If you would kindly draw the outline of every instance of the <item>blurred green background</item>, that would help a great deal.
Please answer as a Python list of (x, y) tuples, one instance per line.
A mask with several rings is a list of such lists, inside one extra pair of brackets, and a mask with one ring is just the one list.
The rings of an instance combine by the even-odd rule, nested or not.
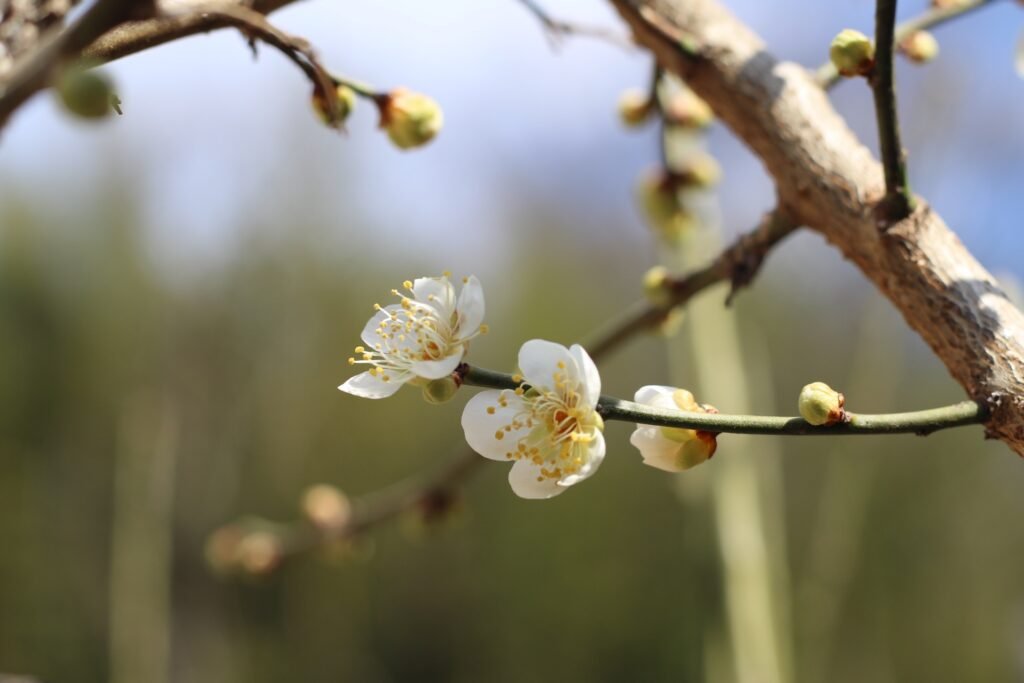
[[(524, 339), (578, 341), (640, 295), (639, 278), (657, 254), (631, 207), (632, 179), (657, 156), (653, 135), (621, 133), (612, 106), (620, 88), (645, 82), (646, 59), (588, 42), (551, 55), (538, 26), (514, 2), (485, 3), (433, 11), (404, 3), (350, 11), (311, 4), (281, 14), (282, 24), (315, 40), (329, 64), (388, 85), (404, 81), (439, 97), (449, 125), (431, 148), (408, 156), (390, 150), (367, 111), (358, 112), (347, 141), (319, 128), (305, 107), (306, 84), (276, 55), (252, 65), (235, 35), (188, 41), (115, 64), (127, 117), (97, 129), (64, 119), (45, 96), (35, 99), (5, 133), (0, 176), (0, 670), (54, 682), (489, 681), (575, 680), (1024, 681), (1024, 465), (973, 427), (917, 438), (786, 439), (721, 437), (713, 461), (678, 477), (643, 467), (623, 423), (608, 424), (609, 455), (596, 477), (548, 502), (517, 500), (494, 462), (477, 468), (451, 517), (427, 526), (413, 514), (372, 530), (350, 554), (305, 554), (258, 581), (217, 577), (203, 558), (209, 533), (242, 516), (294, 521), (304, 489), (329, 481), (354, 497), (440, 466), (463, 448), (458, 419), (469, 390), (444, 406), (428, 406), (409, 388), (383, 403), (359, 400), (336, 391), (371, 305), (406, 278), (452, 270), (481, 277), (492, 333), (473, 344), (473, 362), (507, 370)], [(960, 401), (962, 391), (886, 303), (816, 235), (797, 235), (771, 257), (759, 281), (724, 315), (722, 287), (706, 292), (674, 339), (641, 336), (601, 365), (605, 393), (628, 397), (642, 384), (677, 381), (722, 410), (791, 413), (801, 385), (822, 379), (845, 391), (850, 408), (873, 413)], [(912, 167), (920, 160), (917, 188), (937, 204), (985, 263), (1019, 278), (1019, 169), (1007, 165), (1022, 143), (992, 132), (1019, 126), (1023, 97), (1006, 93), (999, 112), (965, 100), (936, 114), (951, 88), (978, 98), (963, 63), (940, 63), (931, 70), (903, 73)], [(770, 205), (771, 187), (739, 144), (717, 129), (710, 145), (727, 170), (721, 193), (727, 235), (746, 228)], [(845, 3), (835, 14), (811, 12), (806, 33), (782, 52), (813, 64), (836, 28), (870, 22), (870, 3)], [(847, 87), (836, 96), (859, 130), (871, 131), (866, 94)], [(754, 2), (735, 5), (769, 37), (789, 31)], [(406, 41), (397, 52), (360, 35), (384, 21)], [(554, 1), (551, 9), (614, 25), (610, 12)], [(204, 86), (188, 69), (218, 57)], [(486, 16), (481, 32), (468, 37), (462, 22)], [(990, 44), (976, 24), (961, 40)], [(981, 26), (998, 32), (1008, 15), (995, 15)], [(993, 124), (963, 126), (969, 115)]]

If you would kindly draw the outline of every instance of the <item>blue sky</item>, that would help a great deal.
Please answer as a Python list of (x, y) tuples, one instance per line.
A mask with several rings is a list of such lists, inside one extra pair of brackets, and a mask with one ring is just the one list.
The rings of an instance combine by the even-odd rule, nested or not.
[[(309, 85), (292, 65), (266, 47), (255, 62), (241, 38), (232, 31), (197, 37), (127, 58), (109, 67), (125, 105), (125, 116), (98, 126), (71, 120), (59, 111), (49, 93), (34, 98), (4, 132), (0, 162), (0, 196), (13, 194), (72, 223), (97, 192), (109, 194), (112, 177), (124, 193), (138, 197), (155, 253), (177, 267), (218, 262), (253, 231), (291, 230), (297, 210), (321, 217), (339, 230), (324, 238), (342, 247), (356, 245), (383, 258), (394, 254), (428, 260), (423, 268), (462, 267), (511, 252), (524, 205), (539, 204), (595, 239), (634, 241), (645, 233), (631, 203), (635, 178), (656, 159), (654, 132), (624, 131), (613, 111), (620, 90), (644, 83), (650, 65), (646, 56), (585, 38), (570, 39), (553, 52), (537, 21), (514, 0), (384, 1), (352, 5), (308, 0), (273, 15), (280, 27), (311, 39), (329, 68), (382, 87), (405, 85), (432, 94), (444, 107), (447, 126), (432, 146), (417, 152), (396, 151), (377, 130), (370, 107), (358, 107), (345, 138), (318, 126), (307, 107)], [(1024, 275), (1019, 253), (1024, 205), (1024, 83), (1013, 72), (1013, 49), (1024, 22), (1024, 9), (1005, 0), (936, 32), (943, 52), (929, 67), (899, 66), (900, 101), (913, 183), (990, 269)], [(765, 37), (775, 54), (813, 66), (825, 57), (830, 36), (848, 25), (870, 32), (874, 4), (866, 0), (743, 2), (728, 4)], [(721, 126), (712, 133), (710, 147), (727, 171), (720, 191), (725, 224), (730, 232), (748, 228), (771, 203), (771, 186), (758, 164)], [(861, 82), (841, 84), (833, 98), (857, 131), (874, 146), (874, 128), (869, 93)], [(620, 27), (606, 3), (589, 0), (547, 0), (546, 7), (560, 17)], [(371, 227), (353, 235), (343, 227), (355, 212)], [(901, 16), (923, 10), (923, 1), (901, 3)]]

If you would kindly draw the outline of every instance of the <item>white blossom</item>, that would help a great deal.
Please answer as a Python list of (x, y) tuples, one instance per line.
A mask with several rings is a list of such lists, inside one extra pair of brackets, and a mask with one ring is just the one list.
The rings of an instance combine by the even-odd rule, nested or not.
[[(716, 435), (706, 431), (638, 424), (629, 441), (640, 451), (645, 464), (669, 472), (679, 472), (703, 463), (713, 455), (716, 449)], [(635, 393), (635, 402), (652, 407), (691, 412), (716, 412), (712, 407), (699, 405), (689, 391), (666, 386), (644, 386)]]
[(376, 312), (363, 329), (361, 338), (365, 345), (355, 347), (356, 356), (348, 359), (351, 365), (370, 365), (369, 369), (347, 380), (338, 389), (357, 396), (376, 399), (392, 395), (405, 383), (418, 378), (429, 380), (439, 379), (452, 373), (462, 360), (470, 340), (488, 330), (482, 323), (485, 307), (482, 287), (475, 276), (463, 277), (463, 286), (457, 297), (448, 272), (440, 277), (425, 277), (402, 283), (407, 293), (391, 290), (401, 301), (385, 307), (375, 304)]
[(592, 475), (598, 468), (605, 455), (602, 419), (595, 409), (600, 395), (600, 376), (592, 360), (580, 345), (569, 348), (545, 340), (530, 340), (521, 347), (518, 358), (523, 385), (515, 390), (484, 391), (471, 398), (463, 413), (462, 424), (469, 445), (481, 455), (494, 460), (514, 462), (509, 475), (509, 482), (514, 492), (524, 498), (540, 499), (552, 497)]

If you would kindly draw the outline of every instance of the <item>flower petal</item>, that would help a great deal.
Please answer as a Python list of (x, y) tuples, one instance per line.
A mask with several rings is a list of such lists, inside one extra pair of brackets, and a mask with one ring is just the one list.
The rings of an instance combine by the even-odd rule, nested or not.
[(575, 343), (570, 349), (572, 355), (580, 372), (579, 380), (582, 384), (584, 396), (587, 400), (590, 407), (596, 406), (600, 396), (601, 386), (601, 380), (596, 365), (582, 346)]
[(469, 276), (460, 293), (456, 307), (459, 318), (459, 337), (465, 338), (476, 333), (484, 319), (485, 307), (483, 289), (478, 279), (474, 276)]
[(381, 324), (390, 317), (387, 311), (394, 306), (392, 306), (376, 311), (366, 324), (361, 334), (361, 338), (366, 345), (375, 349), (383, 342), (379, 332)]
[(443, 320), (448, 320), (455, 309), (455, 298), (454, 289), (447, 277), (425, 277), (414, 280), (412, 290), (414, 298), (419, 302), (433, 307), (440, 315)]
[(569, 350), (559, 344), (545, 340), (535, 339), (524, 343), (520, 349), (518, 357), (519, 368), (527, 383), (533, 386), (550, 389), (554, 387), (554, 373), (563, 371), (559, 368), (559, 363), (563, 363), (566, 371), (573, 377), (579, 376), (579, 370), (576, 366), (576, 362)]
[(673, 387), (657, 385), (648, 385), (642, 387), (636, 391), (634, 398), (635, 402), (654, 407), (678, 410), (672, 396), (676, 389)]
[(559, 484), (557, 480), (540, 476), (540, 467), (527, 460), (519, 460), (511, 468), (508, 479), (513, 492), (520, 497), (527, 499), (545, 499), (553, 497), (565, 491), (566, 487)]
[(595, 430), (594, 434), (594, 438), (587, 446), (586, 454), (584, 457), (585, 464), (581, 467), (580, 471), (563, 478), (558, 483), (565, 488), (580, 482), (593, 475), (597, 470), (605, 457), (606, 447), (603, 435), (600, 431)]
[[(464, 409), (461, 420), (466, 439), (471, 448), (481, 455), (490, 459), (506, 462), (510, 460), (508, 453), (516, 448), (516, 442), (530, 431), (526, 428), (514, 429), (506, 432), (505, 427), (511, 424), (518, 413), (524, 409), (522, 400), (511, 391), (481, 391), (471, 398)], [(503, 397), (507, 406), (502, 406), (499, 401)], [(502, 433), (502, 438), (496, 438), (498, 433)]]
[(341, 391), (364, 398), (379, 399), (388, 397), (397, 392), (406, 381), (413, 376), (409, 373), (402, 373), (391, 376), (388, 381), (384, 381), (378, 377), (366, 371), (348, 379), (344, 384), (338, 387)]
[(646, 425), (639, 425), (630, 437), (630, 443), (640, 451), (644, 464), (669, 472), (679, 472), (685, 469), (680, 462), (681, 443), (662, 437), (658, 428)]
[(464, 347), (459, 345), (455, 353), (439, 360), (421, 361), (415, 361), (411, 363), (410, 368), (415, 375), (428, 379), (439, 379), (451, 374), (459, 364), (464, 354)]

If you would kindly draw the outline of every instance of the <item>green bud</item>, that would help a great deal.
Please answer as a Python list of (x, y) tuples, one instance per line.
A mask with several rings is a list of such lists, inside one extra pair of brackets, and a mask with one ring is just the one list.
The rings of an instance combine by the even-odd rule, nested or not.
[(666, 121), (672, 125), (689, 129), (702, 129), (708, 127), (714, 120), (714, 114), (710, 106), (690, 89), (684, 87), (667, 102), (664, 109)]
[(931, 33), (926, 31), (921, 30), (913, 33), (900, 42), (899, 49), (905, 56), (913, 62), (919, 64), (929, 62), (936, 58), (939, 52), (939, 45), (937, 41)]
[(697, 223), (695, 216), (681, 206), (678, 196), (676, 181), (663, 170), (659, 169), (646, 175), (641, 181), (637, 191), (639, 203), (648, 222), (661, 239), (674, 244), (696, 229)]
[(319, 88), (315, 88), (311, 97), (311, 105), (318, 118), (326, 125), (333, 127), (340, 127), (345, 122), (356, 106), (356, 92), (346, 85), (338, 85), (335, 91), (338, 102), (338, 109), (333, 120), (329, 112), (326, 99)]
[(843, 408), (845, 399), (843, 395), (822, 382), (816, 382), (804, 386), (800, 393), (798, 401), (798, 409), (801, 416), (809, 423), (817, 426), (834, 424), (843, 420), (845, 415)]
[(113, 103), (116, 99), (110, 79), (103, 74), (79, 67), (70, 67), (61, 74), (56, 84), (57, 93), (64, 107), (74, 115), (87, 119), (98, 119), (107, 117), (113, 109)]
[(662, 266), (654, 266), (647, 271), (643, 277), (643, 290), (645, 295), (649, 302), (664, 309), (671, 305), (672, 299), (671, 284), (667, 269)]
[(452, 399), (460, 386), (454, 377), (448, 376), (440, 379), (430, 381), (423, 386), (422, 391), (423, 397), (428, 403), (435, 404), (442, 404)]
[(636, 89), (630, 89), (623, 92), (618, 101), (618, 111), (621, 122), (628, 127), (639, 127), (647, 121), (654, 109), (653, 104), (648, 95)]
[(830, 47), (830, 58), (838, 73), (847, 77), (868, 75), (874, 66), (874, 45), (870, 38), (858, 31), (851, 29), (844, 29), (833, 40)]
[(443, 114), (438, 104), (431, 97), (402, 88), (397, 88), (389, 93), (380, 100), (381, 127), (385, 129), (392, 142), (401, 149), (408, 149), (425, 145), (434, 138), (443, 126)]
[(684, 168), (677, 173), (677, 179), (682, 187), (707, 188), (715, 186), (721, 178), (721, 167), (713, 156), (705, 152), (700, 152), (690, 156), (686, 161)]

